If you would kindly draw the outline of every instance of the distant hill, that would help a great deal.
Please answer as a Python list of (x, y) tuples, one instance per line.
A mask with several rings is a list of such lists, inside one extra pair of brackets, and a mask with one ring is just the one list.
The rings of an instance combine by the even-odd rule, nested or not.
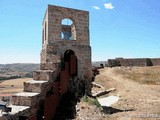
[(16, 63), (12, 64), (0, 64), (0, 71), (1, 69), (6, 70), (4, 69), (14, 71), (26, 72), (30, 72), (36, 70), (40, 69), (39, 68), (39, 64), (35, 64), (25, 63)]
[(10, 79), (14, 78), (25, 77), (32, 77), (32, 72), (39, 69), (39, 64), (21, 63), (15, 63), (13, 64), (0, 64), (0, 80)]

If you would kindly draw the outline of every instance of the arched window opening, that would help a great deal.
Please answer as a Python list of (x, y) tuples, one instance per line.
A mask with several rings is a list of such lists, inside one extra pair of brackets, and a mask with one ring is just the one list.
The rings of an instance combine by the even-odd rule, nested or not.
[(76, 40), (76, 31), (75, 26), (72, 20), (71, 20), (67, 18), (66, 18), (62, 20), (61, 23), (62, 28), (61, 31), (61, 38), (67, 40)]

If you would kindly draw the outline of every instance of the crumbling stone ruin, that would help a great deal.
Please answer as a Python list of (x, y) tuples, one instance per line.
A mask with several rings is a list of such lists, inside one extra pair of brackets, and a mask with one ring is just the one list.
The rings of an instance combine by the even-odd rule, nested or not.
[(146, 66), (155, 66), (160, 65), (160, 58), (132, 58), (128, 59), (120, 58), (117, 58), (113, 59), (108, 59), (108, 66), (112, 67), (119, 66), (141, 66), (139, 67)]
[[(13, 95), (11, 104), (6, 107), (11, 108), (11, 111), (6, 114), (0, 114), (0, 120), (6, 120), (4, 119), (13, 120), (38, 120), (42, 119), (47, 120), (51, 120), (53, 119), (60, 100), (67, 91), (69, 91), (78, 96), (84, 93), (89, 94), (91, 93), (91, 80), (92, 76), (91, 59), (91, 50), (89, 38), (89, 12), (85, 11), (67, 8), (50, 5), (48, 5), (44, 18), (42, 26), (42, 44), (41, 57), (40, 70), (35, 71), (33, 74), (33, 80), (24, 82), (24, 92)], [(67, 23), (64, 21), (67, 20)]]

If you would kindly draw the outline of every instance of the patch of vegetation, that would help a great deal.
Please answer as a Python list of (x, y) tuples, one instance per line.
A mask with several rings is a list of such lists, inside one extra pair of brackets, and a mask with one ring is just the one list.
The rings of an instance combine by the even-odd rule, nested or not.
[(82, 98), (83, 103), (84, 102), (88, 102), (88, 96), (86, 95), (85, 94)]
[(33, 77), (32, 72), (28, 72), (30, 73), (26, 73), (24, 76), (24, 77), (31, 78)]
[(82, 98), (82, 101), (85, 102), (86, 102), (91, 105), (95, 105), (96, 107), (100, 108), (101, 106), (96, 98), (92, 98), (86, 95), (85, 94)]
[(0, 77), (0, 80), (6, 80), (13, 79), (20, 78), (22, 77), (17, 75), (15, 76), (4, 77)]

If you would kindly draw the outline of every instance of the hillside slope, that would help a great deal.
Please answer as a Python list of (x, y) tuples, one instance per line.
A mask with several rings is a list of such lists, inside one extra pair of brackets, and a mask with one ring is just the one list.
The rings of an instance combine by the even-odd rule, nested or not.
[(14, 64), (0, 64), (0, 80), (10, 79), (22, 77), (28, 77), (26, 76), (30, 77), (32, 76), (32, 72), (39, 69), (39, 64), (35, 64), (23, 63), (18, 63)]

